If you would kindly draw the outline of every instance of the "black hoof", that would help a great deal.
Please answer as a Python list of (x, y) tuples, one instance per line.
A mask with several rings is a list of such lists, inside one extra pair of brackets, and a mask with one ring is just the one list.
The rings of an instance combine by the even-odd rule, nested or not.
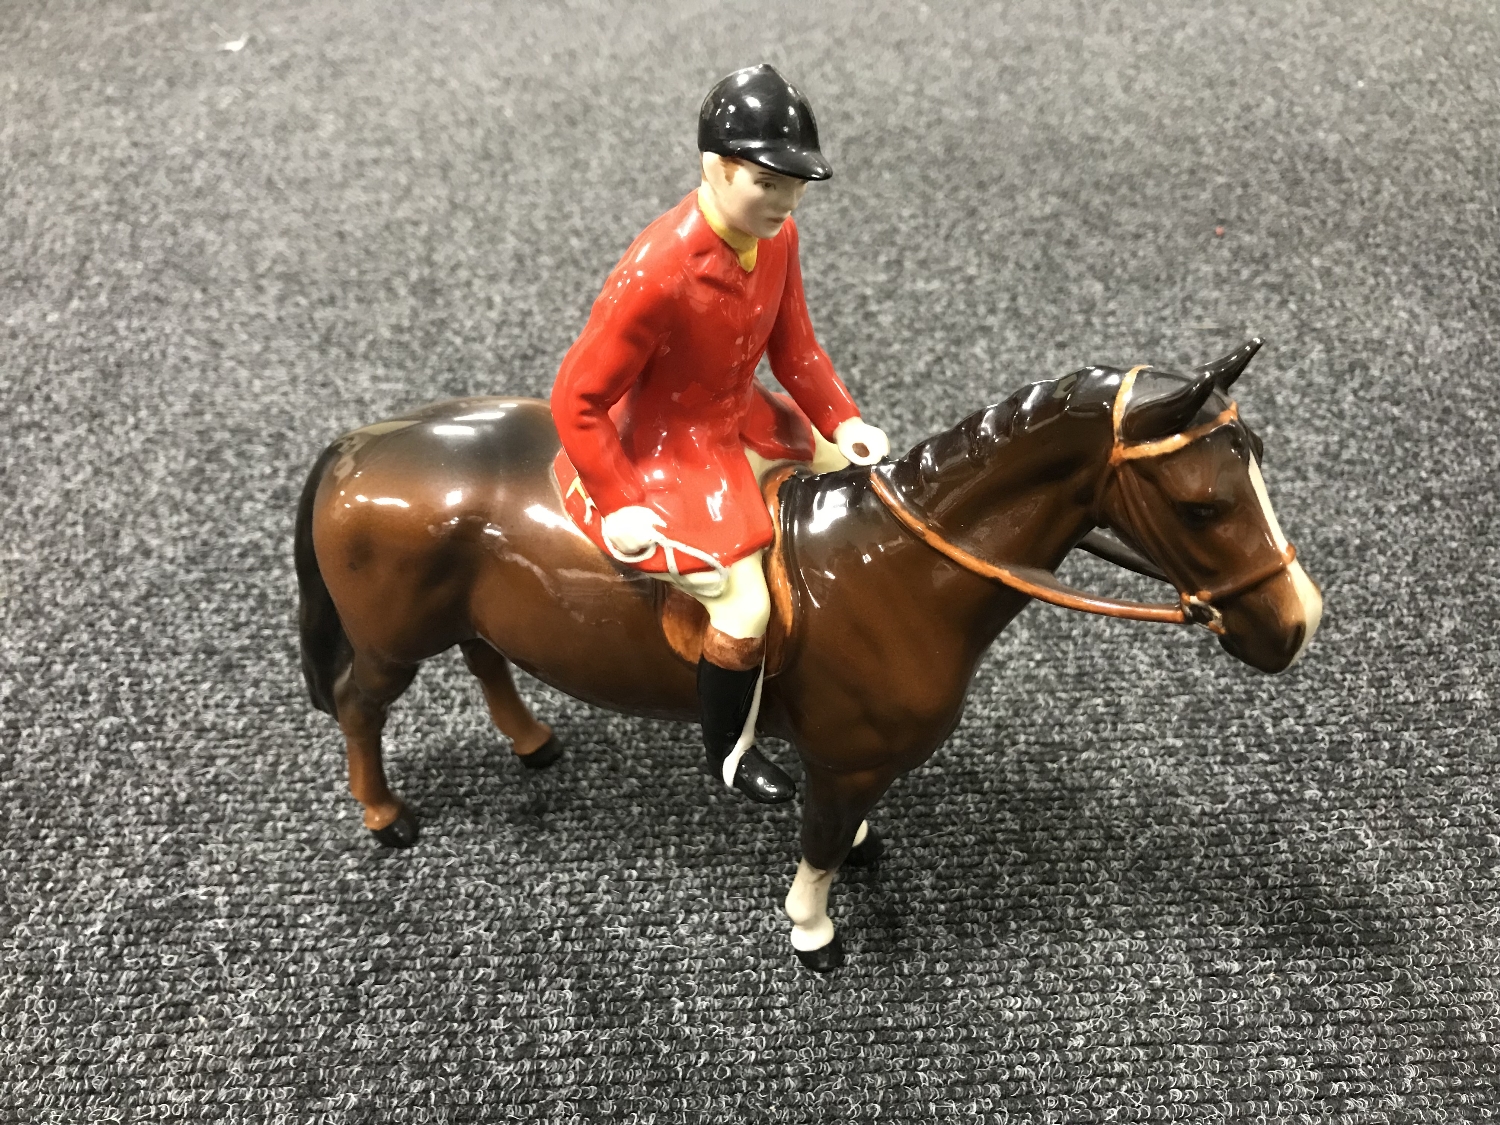
[(798, 958), (805, 967), (815, 972), (826, 973), (838, 968), (843, 964), (845, 959), (840, 935), (836, 932), (831, 942), (820, 948), (813, 950), (796, 950)]
[(796, 793), (795, 783), (784, 771), (764, 758), (757, 747), (752, 746), (742, 757), (735, 773), (733, 788), (760, 804), (779, 804), (792, 800)]
[(381, 829), (371, 831), (376, 840), (382, 845), (394, 848), (408, 848), (417, 841), (419, 834), (419, 822), (415, 814), (404, 806), (396, 819)]
[(524, 766), (529, 769), (536, 770), (546, 769), (557, 762), (563, 754), (563, 744), (554, 734), (538, 749), (529, 754), (523, 755), (517, 755)]
[(844, 862), (844, 866), (859, 868), (874, 867), (885, 853), (886, 848), (884, 840), (873, 829), (869, 829), (864, 840), (850, 850)]

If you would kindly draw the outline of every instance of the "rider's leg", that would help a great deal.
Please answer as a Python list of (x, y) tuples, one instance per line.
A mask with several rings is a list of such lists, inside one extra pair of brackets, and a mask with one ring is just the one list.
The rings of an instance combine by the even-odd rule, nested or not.
[[(763, 675), (764, 640), (770, 614), (770, 601), (764, 578), (762, 551), (731, 564), (722, 590), (715, 591), (719, 576), (712, 572), (696, 573), (670, 580), (705, 606), (709, 616), (697, 681), (705, 749), (709, 764), (730, 786), (765, 804), (791, 800), (796, 787), (786, 773), (765, 759), (753, 741)], [(814, 456), (809, 466), (816, 472), (832, 471), (850, 464), (836, 447), (814, 431)], [(770, 471), (790, 461), (771, 461), (744, 446), (745, 455), (757, 480), (762, 482)]]
[(823, 473), (849, 467), (850, 462), (839, 450), (837, 446), (827, 440), (814, 430), (815, 451), (811, 466), (814, 473)]
[(710, 592), (718, 583), (714, 574), (684, 576), (677, 584), (702, 603), (710, 616), (697, 678), (705, 751), (709, 765), (730, 786), (761, 803), (777, 803), (791, 799), (795, 792), (794, 782), (780, 769), (765, 759), (754, 743), (764, 656), (764, 638), (770, 615), (770, 602), (762, 568), (763, 552), (757, 552), (731, 565), (722, 590)]
[(748, 447), (744, 447), (744, 452), (758, 481), (763, 481), (770, 471), (783, 465), (798, 464), (806, 465), (815, 473), (823, 473), (849, 467), (850, 463), (837, 447), (813, 430), (814, 452), (811, 462), (801, 462), (790, 460), (768, 460)]

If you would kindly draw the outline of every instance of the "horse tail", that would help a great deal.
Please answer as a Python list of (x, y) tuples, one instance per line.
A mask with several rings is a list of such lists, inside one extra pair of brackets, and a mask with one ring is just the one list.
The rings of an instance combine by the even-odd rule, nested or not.
[(313, 546), (312, 527), (314, 504), (319, 485), (330, 463), (341, 451), (336, 442), (326, 449), (314, 464), (302, 491), (296, 518), (294, 541), (294, 558), (299, 587), (299, 627), (302, 671), (312, 703), (319, 710), (337, 717), (334, 689), (335, 682), (352, 664), (353, 652), (337, 610), (321, 573)]

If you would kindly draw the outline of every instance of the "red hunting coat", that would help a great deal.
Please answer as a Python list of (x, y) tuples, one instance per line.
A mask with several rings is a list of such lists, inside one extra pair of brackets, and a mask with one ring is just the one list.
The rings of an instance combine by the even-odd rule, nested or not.
[[(812, 459), (812, 424), (829, 440), (839, 424), (859, 412), (814, 335), (804, 299), (796, 227), (790, 218), (774, 238), (759, 241), (753, 270), (746, 273), (736, 252), (711, 228), (693, 193), (647, 227), (634, 241), (608, 278), (580, 337), (565, 356), (553, 388), (550, 404), (563, 448), (555, 468), (572, 518), (602, 548), (601, 517), (627, 505), (646, 505), (663, 516), (665, 536), (712, 554), (725, 566), (771, 544), (773, 528), (742, 446), (770, 459)], [(765, 390), (753, 373), (767, 352), (773, 373), (795, 402)], [(678, 553), (678, 569), (684, 573), (706, 569), (701, 561)], [(667, 568), (660, 549), (639, 567), (657, 573)]]

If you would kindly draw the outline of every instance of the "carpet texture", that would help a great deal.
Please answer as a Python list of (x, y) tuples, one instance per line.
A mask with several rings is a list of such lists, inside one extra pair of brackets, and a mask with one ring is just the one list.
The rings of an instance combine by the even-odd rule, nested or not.
[[(7, 6), (0, 29), (0, 1120), (11, 1122), (893, 1121), (1429, 1123), (1500, 1120), (1500, 798), (1496, 357), (1500, 342), (1500, 16), (1493, 2), (1164, 3), (495, 4), (90, 2)], [(703, 781), (696, 728), (609, 716), (527, 680), (522, 689), (570, 748), (552, 772), (519, 769), (455, 654), (431, 661), (387, 728), (387, 768), (425, 822), (415, 850), (377, 849), (348, 795), (337, 728), (308, 705), (297, 668), (290, 533), (295, 496), (318, 450), (343, 430), (453, 394), (545, 393), (607, 270), (637, 230), (694, 186), (697, 102), (723, 72), (772, 60), (813, 100), (836, 174), (799, 212), (809, 303), (822, 340), (869, 418), (902, 449), (1022, 384), (1092, 363), (1190, 365), (1267, 336), (1237, 396), (1267, 444), (1266, 473), (1282, 522), (1328, 599), (1324, 628), (1302, 665), (1276, 679), (1239, 667), (1205, 635), (1029, 608), (999, 640), (976, 678), (963, 724), (932, 761), (897, 784), (873, 817), (891, 848), (879, 870), (843, 876), (830, 902), (851, 960), (825, 979), (796, 965), (779, 908), (797, 861), (797, 810), (754, 808)], [(1065, 573), (1115, 590), (1146, 590), (1082, 559)]]

